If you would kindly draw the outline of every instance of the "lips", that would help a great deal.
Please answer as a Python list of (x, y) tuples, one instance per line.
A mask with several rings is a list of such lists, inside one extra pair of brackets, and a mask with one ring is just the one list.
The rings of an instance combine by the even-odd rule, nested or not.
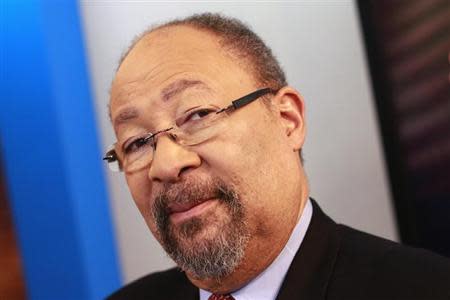
[(169, 205), (168, 209), (169, 213), (169, 214), (178, 213), (190, 210), (192, 208), (208, 200), (199, 200), (201, 201), (189, 202), (191, 203), (175, 204)]
[(210, 199), (196, 201), (188, 203), (178, 204), (173, 204), (169, 205), (168, 209), (171, 221), (177, 223), (201, 214), (217, 201), (215, 198), (208, 198)]

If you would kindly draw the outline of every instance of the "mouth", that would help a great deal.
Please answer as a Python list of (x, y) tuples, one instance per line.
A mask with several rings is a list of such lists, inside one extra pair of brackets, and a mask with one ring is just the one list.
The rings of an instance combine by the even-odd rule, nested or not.
[(169, 206), (169, 212), (170, 220), (175, 224), (180, 223), (189, 219), (200, 215), (208, 210), (218, 202), (218, 200), (214, 198), (210, 198), (205, 200), (197, 201), (193, 203), (183, 204), (175, 204)]

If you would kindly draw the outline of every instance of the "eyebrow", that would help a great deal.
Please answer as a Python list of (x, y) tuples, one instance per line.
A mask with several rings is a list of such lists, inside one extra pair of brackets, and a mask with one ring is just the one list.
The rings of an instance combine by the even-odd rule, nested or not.
[(124, 123), (129, 120), (134, 119), (139, 117), (139, 112), (136, 108), (132, 107), (129, 107), (120, 112), (114, 121), (114, 127), (116, 127), (120, 124)]
[[(180, 79), (170, 84), (161, 91), (160, 96), (164, 102), (168, 101), (172, 98), (181, 93), (187, 89), (196, 86), (200, 86), (206, 89), (210, 88), (203, 82), (199, 80), (194, 80)], [(139, 117), (139, 112), (134, 106), (126, 108), (118, 114), (114, 121), (114, 127), (116, 127), (120, 124), (124, 123), (130, 120), (135, 119)]]
[(162, 90), (160, 95), (161, 99), (165, 102), (168, 101), (175, 96), (181, 93), (185, 90), (191, 87), (196, 86), (201, 86), (207, 89), (209, 89), (207, 85), (203, 82), (199, 80), (193, 80), (181, 79), (170, 84)]

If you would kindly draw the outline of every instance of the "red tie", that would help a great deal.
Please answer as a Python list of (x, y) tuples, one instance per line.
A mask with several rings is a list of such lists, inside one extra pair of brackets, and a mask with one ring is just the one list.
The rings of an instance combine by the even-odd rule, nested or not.
[(213, 294), (207, 299), (210, 300), (234, 300), (234, 298), (229, 294), (222, 295), (220, 294)]

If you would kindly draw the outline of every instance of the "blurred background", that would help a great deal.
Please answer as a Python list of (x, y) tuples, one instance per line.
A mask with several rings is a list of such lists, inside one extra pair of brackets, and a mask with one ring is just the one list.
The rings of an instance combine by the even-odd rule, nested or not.
[(109, 88), (119, 59), (134, 37), (153, 24), (199, 12), (219, 12), (241, 19), (268, 43), (286, 71), (289, 83), (300, 91), (306, 100), (308, 132), (304, 153), (312, 195), (328, 214), (337, 221), (382, 237), (450, 256), (450, 4), (448, 0), (385, 1), (381, 0), (339, 1), (216, 2), (76, 1), (22, 1), (7, 0), (0, 3), (1, 41), (0, 176), (0, 299), (101, 299), (122, 285), (150, 272), (167, 268), (173, 265), (149, 232), (130, 197), (123, 175), (110, 173), (101, 160), (103, 152), (116, 140), (108, 118)]

